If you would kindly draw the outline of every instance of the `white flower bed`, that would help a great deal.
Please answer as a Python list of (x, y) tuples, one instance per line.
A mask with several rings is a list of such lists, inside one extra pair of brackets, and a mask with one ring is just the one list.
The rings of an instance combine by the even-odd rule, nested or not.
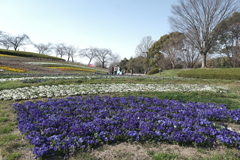
[(12, 78), (0, 78), (0, 82), (11, 81), (19, 81), (35, 79), (125, 79), (138, 78), (155, 79), (161, 80), (162, 79), (187, 79), (189, 78), (173, 77), (163, 77), (145, 76), (138, 76), (120, 75), (85, 75), (81, 76), (52, 76), (34, 77), (30, 77)]
[(228, 88), (220, 86), (207, 85), (185, 84), (134, 84), (130, 83), (126, 84), (115, 84), (111, 83), (113, 84), (90, 84), (72, 85), (74, 84), (68, 85), (54, 85), (50, 86), (48, 85), (36, 87), (32, 86), (33, 87), (27, 87), (14, 89), (4, 90), (0, 91), (0, 100), (8, 100), (12, 99), (16, 100), (29, 99), (45, 97), (49, 97), (69, 96), (89, 94), (108, 93), (120, 92), (124, 92), (143, 91), (141, 92), (150, 91), (162, 92), (175, 91), (183, 92), (200, 91), (198, 92), (205, 91), (219, 92), (223, 93), (229, 90)]
[[(100, 75), (90, 75), (88, 76), (54, 76), (50, 77), (52, 76), (38, 77), (29, 77), (13, 78), (2, 78), (1, 77), (0, 82), (11, 81), (20, 81), (34, 79), (100, 79), (98, 78), (102, 79), (104, 78), (108, 79), (125, 78), (132, 78), (129, 76), (116, 76)], [(131, 77), (135, 77), (135, 78), (137, 77), (133, 76)]]

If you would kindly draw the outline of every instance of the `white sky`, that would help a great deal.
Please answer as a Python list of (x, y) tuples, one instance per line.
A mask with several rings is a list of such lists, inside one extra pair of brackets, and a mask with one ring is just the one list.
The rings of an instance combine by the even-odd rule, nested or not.
[[(113, 53), (121, 55), (121, 59), (133, 57), (135, 56), (135, 49), (143, 37), (151, 35), (153, 40), (157, 40), (162, 36), (171, 32), (170, 26), (168, 21), (168, 17), (171, 16), (171, 5), (176, 4), (179, 0), (0, 0), (0, 30), (14, 35), (23, 34), (23, 33), (27, 34), (34, 43), (64, 43), (67, 45), (73, 45), (81, 49), (89, 47), (95, 47), (111, 49)], [(28, 48), (26, 51), (31, 51), (36, 52), (37, 50)]]

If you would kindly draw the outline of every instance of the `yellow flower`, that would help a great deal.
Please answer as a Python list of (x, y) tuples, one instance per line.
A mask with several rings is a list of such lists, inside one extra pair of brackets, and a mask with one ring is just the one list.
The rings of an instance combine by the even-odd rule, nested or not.
[(0, 69), (7, 70), (15, 72), (25, 72), (28, 70), (18, 68), (14, 68), (5, 66), (0, 66)]
[(15, 56), (7, 55), (3, 54), (0, 54), (0, 56), (7, 57), (17, 57)]
[(54, 69), (67, 70), (76, 70), (90, 72), (96, 72), (93, 70), (91, 70), (79, 68), (67, 67), (47, 67), (50, 68)]

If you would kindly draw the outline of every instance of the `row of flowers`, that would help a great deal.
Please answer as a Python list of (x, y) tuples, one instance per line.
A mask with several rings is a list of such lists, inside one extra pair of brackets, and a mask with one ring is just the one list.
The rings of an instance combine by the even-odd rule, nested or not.
[[(1, 77), (0, 82), (11, 81), (21, 81), (35, 79), (50, 79), (48, 80), (53, 79), (53, 80), (60, 79), (97, 79), (104, 78), (102, 79), (107, 78), (122, 78), (124, 77), (116, 76), (111, 76), (95, 75), (87, 75), (81, 76), (77, 75), (71, 76), (64, 76), (61, 75), (57, 76), (47, 76), (35, 77), (37, 76), (33, 77), (28, 77), (24, 76), (26, 77), (14, 78), (2, 78)], [(16, 75), (19, 76), (21, 75)]]
[(28, 70), (24, 69), (18, 68), (9, 67), (1, 65), (0, 64), (0, 69), (5, 70), (7, 70), (15, 72), (25, 72)]
[(132, 97), (116, 97), (112, 98), (107, 96), (100, 97), (98, 96), (89, 96), (85, 97), (71, 97), (56, 100), (50, 99), (46, 102), (38, 101), (35, 103), (29, 101), (24, 104), (15, 103), (14, 107), (17, 113), (18, 127), (22, 134), (26, 135), (26, 138), (34, 147), (33, 153), (38, 157), (43, 157), (46, 155), (51, 155), (58, 153), (68, 155), (79, 149), (83, 149), (87, 147), (92, 147), (106, 143), (128, 141), (160, 141), (171, 142), (183, 145), (187, 145), (192, 144), (202, 146), (210, 146), (223, 144), (230, 147), (235, 147), (240, 149), (240, 133), (229, 129), (223, 122), (230, 121), (240, 124), (240, 109), (236, 110), (228, 110), (225, 105), (215, 105), (211, 103), (204, 104), (199, 102), (197, 103), (193, 102), (183, 103), (179, 101), (171, 100), (160, 100), (156, 98)]
[[(178, 79), (182, 80), (184, 79), (188, 79), (190, 78), (172, 77), (163, 77), (145, 76), (141, 76), (133, 75), (135, 76), (125, 75), (80, 75), (82, 76), (76, 75), (64, 75), (66, 76), (60, 75), (53, 75), (49, 76), (45, 75), (39, 75), (25, 74), (24, 77), (16, 78), (2, 78), (1, 77), (0, 82), (11, 81), (20, 81), (32, 79), (55, 79), (53, 80), (60, 79), (133, 79), (137, 78), (146, 79), (154, 79), (158, 80), (171, 79)], [(16, 75), (10, 74), (12, 75), (5, 75), (8, 76), (23, 76), (18, 74)]]
[(0, 58), (1, 56), (4, 57), (17, 57), (15, 56), (8, 55), (2, 54), (0, 54)]
[(94, 70), (92, 70), (80, 68), (66, 67), (49, 67), (47, 68), (55, 69), (66, 70), (70, 70), (68, 71), (72, 70), (79, 71), (92, 72), (97, 72)]
[(35, 86), (21, 88), (4, 90), (0, 90), (0, 100), (8, 100), (12, 99), (16, 100), (29, 99), (45, 97), (52, 98), (50, 97), (69, 96), (78, 95), (95, 94), (104, 93), (125, 92), (130, 92), (139, 91), (143, 92), (147, 91), (151, 92), (166, 92), (170, 91), (185, 92), (198, 91), (196, 92), (207, 91), (222, 93), (226, 93), (229, 89), (225, 87), (220, 86), (208, 85), (186, 84), (137, 84), (129, 83), (119, 84), (109, 83), (107, 84), (86, 84), (76, 85), (72, 84), (68, 85), (48, 85), (35, 87)]
[[(89, 67), (86, 67), (83, 65), (70, 64), (64, 63), (58, 63), (54, 62), (56, 63), (48, 62), (26, 62), (24, 63), (35, 65), (53, 65), (68, 66), (77, 67), (81, 66), (81, 68), (84, 68), (89, 69)], [(99, 71), (106, 71), (103, 69), (94, 67), (96, 68), (93, 68)]]

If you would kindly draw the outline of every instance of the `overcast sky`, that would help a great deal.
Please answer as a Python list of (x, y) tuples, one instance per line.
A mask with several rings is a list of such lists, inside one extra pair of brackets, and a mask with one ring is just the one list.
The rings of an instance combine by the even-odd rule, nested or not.
[[(111, 49), (113, 53), (118, 54), (123, 58), (135, 57), (135, 49), (143, 37), (151, 35), (153, 40), (157, 40), (162, 36), (171, 32), (171, 29), (168, 21), (168, 17), (171, 16), (171, 5), (177, 4), (178, 0), (0, 0), (0, 30), (4, 31), (13, 35), (23, 34), (23, 33), (27, 34), (34, 43), (64, 43), (67, 45), (73, 45), (81, 49), (89, 47), (94, 47)], [(26, 51), (37, 51), (32, 48)]]

